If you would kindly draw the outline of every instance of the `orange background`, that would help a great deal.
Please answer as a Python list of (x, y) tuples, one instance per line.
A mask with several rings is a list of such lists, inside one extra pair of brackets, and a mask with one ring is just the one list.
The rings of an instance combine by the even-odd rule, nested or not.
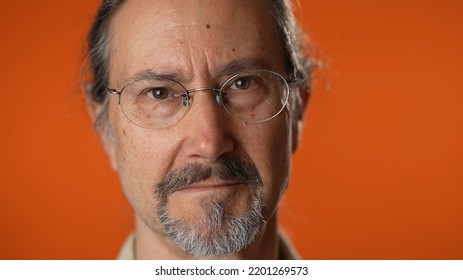
[[(317, 73), (301, 146), (294, 158), (293, 174), (289, 190), (281, 206), (281, 223), (306, 259), (463, 259), (463, 56), (463, 2), (459, 0), (381, 1), (301, 0), (298, 14), (311, 36), (315, 56), (324, 62), (325, 67)], [(0, 140), (0, 228), (0, 259), (110, 259), (115, 257), (123, 240), (133, 227), (132, 212), (121, 192), (116, 174), (112, 173), (90, 123), (79, 88), (85, 32), (98, 5), (96, 0), (75, 1), (46, 0), (36, 1), (4, 1), (0, 14), (0, 118), (2, 133)]]

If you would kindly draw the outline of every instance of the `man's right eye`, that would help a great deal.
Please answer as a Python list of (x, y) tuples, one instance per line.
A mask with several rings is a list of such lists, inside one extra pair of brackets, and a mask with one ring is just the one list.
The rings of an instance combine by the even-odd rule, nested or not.
[(167, 98), (169, 94), (169, 90), (166, 88), (151, 88), (147, 93), (147, 95), (151, 98), (161, 100), (161, 99), (165, 99)]

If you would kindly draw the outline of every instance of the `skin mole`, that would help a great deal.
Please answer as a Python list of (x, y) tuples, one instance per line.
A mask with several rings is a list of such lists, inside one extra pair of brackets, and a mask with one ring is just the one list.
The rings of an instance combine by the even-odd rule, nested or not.
[(207, 29), (210, 29), (211, 25), (210, 27), (210, 24), (207, 24), (205, 25)]

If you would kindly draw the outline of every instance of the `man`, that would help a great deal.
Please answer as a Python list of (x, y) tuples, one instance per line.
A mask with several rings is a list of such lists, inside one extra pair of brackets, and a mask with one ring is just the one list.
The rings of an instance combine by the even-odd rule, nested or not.
[(87, 96), (91, 114), (112, 168), (118, 173), (124, 192), (135, 211), (135, 232), (124, 245), (120, 258), (153, 259), (265, 259), (297, 258), (297, 254), (278, 229), (277, 206), (288, 184), (291, 155), (296, 149), (309, 88), (309, 62), (303, 58), (296, 25), (289, 3), (282, 0), (187, 0), (105, 0), (102, 4), (89, 34), (89, 56), (94, 82)]

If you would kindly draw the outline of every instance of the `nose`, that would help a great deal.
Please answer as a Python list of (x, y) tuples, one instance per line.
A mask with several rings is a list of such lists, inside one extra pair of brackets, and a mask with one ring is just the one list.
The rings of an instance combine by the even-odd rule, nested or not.
[(183, 143), (183, 149), (187, 156), (191, 158), (198, 158), (210, 162), (214, 162), (222, 155), (233, 151), (235, 147), (235, 143), (233, 139), (233, 130), (231, 120), (224, 109), (220, 105), (221, 98), (217, 98), (218, 91), (205, 88), (200, 88), (190, 92), (191, 93), (190, 106), (189, 110), (182, 120), (181, 130), (184, 129), (185, 137)]

